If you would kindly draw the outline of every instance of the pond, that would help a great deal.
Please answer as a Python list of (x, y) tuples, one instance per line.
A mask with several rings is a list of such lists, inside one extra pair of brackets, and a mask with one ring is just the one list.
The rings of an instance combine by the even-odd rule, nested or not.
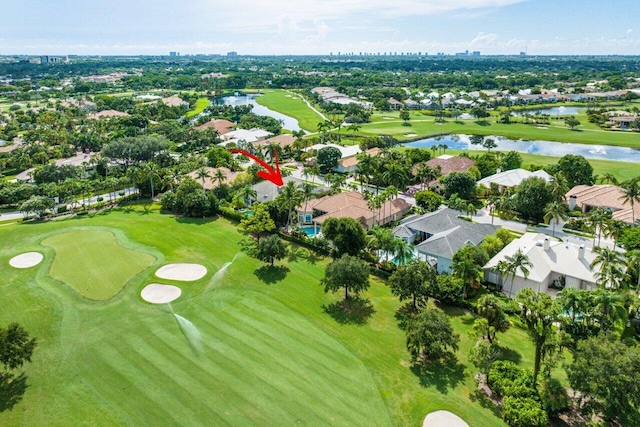
[[(626, 147), (572, 143), (564, 143), (540, 140), (514, 140), (499, 136), (489, 136), (485, 138), (492, 138), (497, 145), (496, 150), (507, 151), (513, 150), (524, 153), (560, 157), (569, 154), (581, 155), (586, 158), (593, 159), (615, 160), (640, 163), (640, 150)], [(449, 149), (462, 150), (486, 150), (480, 145), (471, 144), (469, 135), (459, 134), (452, 134), (438, 137), (427, 138), (403, 144), (404, 146), (416, 148), (430, 148), (435, 145), (447, 145)]]
[(230, 105), (234, 106), (243, 105), (253, 105), (252, 111), (257, 115), (273, 117), (274, 118), (281, 121), (283, 128), (293, 131), (297, 131), (301, 130), (297, 120), (291, 117), (275, 111), (271, 110), (268, 108), (257, 103), (256, 99), (258, 95), (249, 95), (236, 93), (236, 95), (220, 97), (213, 100), (211, 104), (218, 105)]
[(557, 106), (559, 107), (554, 107), (538, 109), (528, 110), (513, 111), (513, 116), (521, 116), (527, 113), (531, 115), (542, 114), (553, 116), (558, 116), (575, 115), (579, 113), (579, 111), (584, 109), (584, 107), (573, 107)]

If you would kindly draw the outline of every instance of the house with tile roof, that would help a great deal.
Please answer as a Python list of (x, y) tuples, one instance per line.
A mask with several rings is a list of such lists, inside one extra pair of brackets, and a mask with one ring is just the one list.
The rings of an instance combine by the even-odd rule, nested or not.
[(332, 195), (328, 195), (318, 199), (310, 200), (296, 208), (298, 216), (298, 222), (300, 226), (307, 225), (321, 226), (324, 221), (329, 218), (342, 218), (347, 217), (352, 218), (361, 223), (363, 227), (367, 230), (375, 225), (383, 225), (395, 221), (399, 221), (410, 209), (411, 205), (403, 199), (398, 198), (386, 201), (379, 209), (374, 210), (370, 209), (364, 195), (358, 192), (348, 192)]
[[(597, 287), (595, 273), (590, 266), (597, 256), (594, 252), (583, 245), (579, 246), (555, 240), (549, 236), (537, 233), (528, 232), (519, 238), (512, 241), (489, 261), (484, 267), (484, 277), (487, 282), (497, 285), (508, 296), (513, 298), (520, 289), (530, 288), (538, 292), (547, 292), (554, 297), (561, 288), (570, 288), (586, 290), (592, 290)], [(521, 269), (518, 269), (512, 282), (511, 278), (502, 277), (497, 269), (498, 263), (508, 256), (512, 256), (519, 250), (527, 257), (533, 266), (529, 268), (529, 273), (525, 276)]]
[(220, 182), (216, 177), (218, 170), (220, 170), (224, 175), (224, 179), (221, 180), (223, 184), (231, 185), (233, 182), (240, 173), (235, 171), (230, 170), (229, 168), (223, 167), (214, 168), (210, 167), (205, 167), (206, 170), (209, 176), (203, 179), (198, 177), (198, 171), (192, 171), (186, 175), (192, 178), (202, 185), (203, 189), (210, 190), (219, 186)]
[(211, 128), (215, 129), (221, 136), (226, 134), (233, 130), (235, 124), (229, 120), (223, 119), (213, 119), (205, 123), (195, 127), (196, 130), (205, 130)]
[(619, 220), (627, 223), (632, 224), (634, 219), (640, 219), (640, 204), (634, 204), (633, 209), (630, 203), (625, 202), (623, 189), (615, 185), (579, 185), (574, 187), (566, 193), (565, 199), (570, 209), (574, 209), (577, 205), (585, 214), (594, 209), (604, 209), (612, 212), (612, 219)]
[(526, 179), (533, 177), (539, 177), (550, 183), (553, 177), (543, 170), (538, 170), (533, 172), (520, 168), (497, 173), (486, 177), (478, 181), (477, 184), (490, 188), (492, 183), (496, 184), (501, 192), (508, 187), (514, 187), (519, 185)]
[(438, 273), (452, 273), (452, 257), (458, 250), (467, 245), (477, 246), (484, 240), (486, 236), (494, 234), (500, 227), (495, 225), (474, 223), (459, 218), (461, 212), (448, 208), (442, 208), (437, 211), (418, 216), (409, 217), (403, 220), (393, 231), (395, 237), (403, 239), (410, 243), (419, 242), (415, 247), (414, 252), (418, 258), (426, 261), (435, 267)]
[(120, 117), (124, 117), (129, 116), (129, 114), (125, 112), (121, 112), (116, 110), (105, 110), (89, 115), (88, 117), (92, 119), (99, 120), (105, 118)]

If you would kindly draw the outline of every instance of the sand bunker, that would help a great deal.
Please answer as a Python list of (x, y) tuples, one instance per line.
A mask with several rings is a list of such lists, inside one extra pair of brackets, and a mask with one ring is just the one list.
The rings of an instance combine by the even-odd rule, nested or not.
[(406, 137), (414, 137), (419, 135), (415, 133), (409, 133), (404, 135)]
[(179, 263), (167, 264), (156, 271), (156, 276), (163, 279), (181, 281), (194, 281), (200, 279), (206, 275), (207, 271), (206, 267), (199, 264)]
[(36, 252), (29, 252), (13, 257), (9, 262), (10, 265), (15, 268), (29, 268), (34, 266), (40, 263), (43, 259), (43, 254)]
[(181, 293), (181, 289), (175, 286), (159, 284), (148, 284), (141, 292), (141, 297), (146, 301), (155, 304), (163, 304), (171, 302), (180, 297)]
[(450, 427), (470, 427), (466, 422), (456, 415), (448, 411), (440, 410), (431, 413), (426, 416), (423, 422), (423, 427), (441, 427), (445, 426)]

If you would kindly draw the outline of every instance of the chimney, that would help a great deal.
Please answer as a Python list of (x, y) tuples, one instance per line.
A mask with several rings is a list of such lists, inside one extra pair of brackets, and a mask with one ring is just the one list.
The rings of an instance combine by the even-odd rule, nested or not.
[(545, 251), (548, 251), (550, 248), (550, 241), (549, 237), (545, 237), (543, 247)]
[(584, 259), (585, 253), (585, 247), (584, 245), (580, 245), (578, 252), (578, 259)]
[(577, 198), (575, 195), (571, 195), (569, 198), (569, 200), (568, 204), (569, 210), (573, 210), (575, 208), (577, 200)]

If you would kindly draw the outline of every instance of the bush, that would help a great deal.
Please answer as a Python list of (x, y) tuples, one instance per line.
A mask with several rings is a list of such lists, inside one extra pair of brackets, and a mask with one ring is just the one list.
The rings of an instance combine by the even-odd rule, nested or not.
[(518, 398), (509, 396), (504, 399), (502, 417), (507, 424), (512, 427), (542, 427), (548, 425), (548, 418), (547, 414), (542, 408), (539, 402), (535, 400), (527, 398)]
[(559, 413), (569, 408), (570, 404), (569, 398), (565, 389), (557, 379), (551, 378), (542, 381), (540, 388), (540, 397), (542, 406), (550, 416), (555, 416)]
[(513, 391), (516, 394), (521, 395), (526, 393), (519, 389), (522, 386), (531, 388), (532, 379), (531, 375), (524, 369), (519, 367), (510, 361), (497, 361), (492, 365), (487, 378), (487, 383), (492, 390), (500, 395), (505, 396), (509, 395), (509, 391)]

